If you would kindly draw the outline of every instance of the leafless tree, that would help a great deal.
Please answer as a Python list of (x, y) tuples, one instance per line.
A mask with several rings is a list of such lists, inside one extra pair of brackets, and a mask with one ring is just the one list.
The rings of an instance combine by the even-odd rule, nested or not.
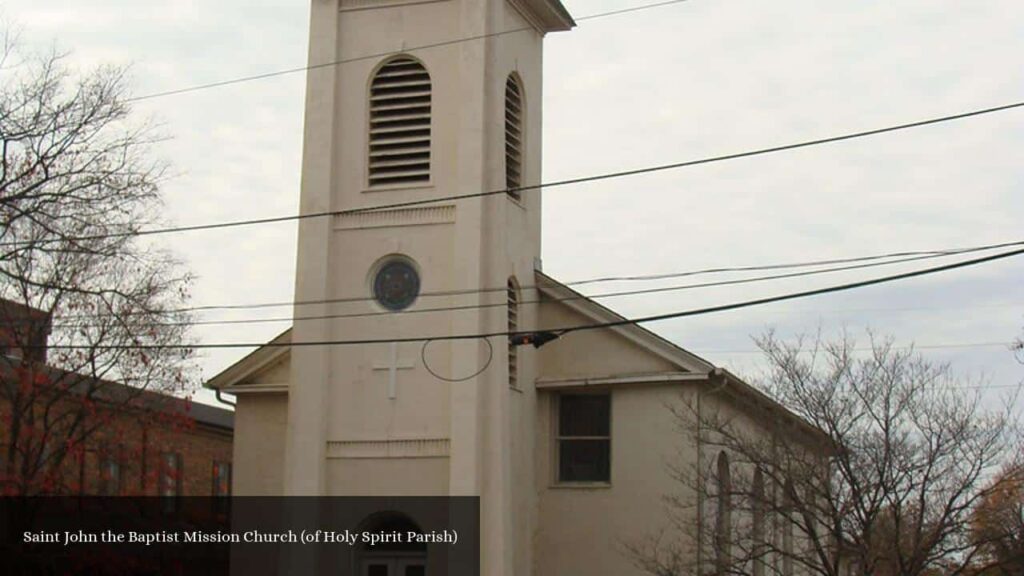
[(106, 66), (78, 76), (71, 72), (60, 54), (27, 54), (6, 35), (0, 67), (0, 300), (0, 412), (5, 422), (0, 431), (0, 492), (25, 494), (75, 491), (68, 472), (98, 434), (112, 436), (113, 413), (159, 413), (159, 395), (146, 392), (181, 392), (187, 388), (192, 352), (179, 346), (188, 343), (188, 315), (181, 310), (188, 297), (189, 277), (172, 257), (133, 234), (160, 219), (159, 185), (165, 170), (163, 162), (152, 160), (153, 126), (131, 118), (124, 70)]
[(763, 389), (800, 419), (785, 417), (768, 409), (736, 409), (738, 400), (714, 402), (730, 392), (725, 385), (702, 396), (703, 407), (688, 399), (674, 410), (681, 431), (701, 438), (703, 458), (671, 469), (679, 483), (679, 493), (666, 498), (669, 527), (661, 536), (631, 542), (626, 548), (637, 566), (656, 576), (711, 574), (753, 575), (890, 576), (954, 575), (973, 572), (983, 544), (970, 533), (971, 514), (989, 491), (989, 480), (1012, 451), (1015, 428), (1011, 400), (995, 411), (982, 404), (980, 390), (968, 386), (946, 366), (927, 361), (910, 350), (898, 350), (889, 339), (871, 338), (870, 353), (860, 357), (852, 337), (827, 342), (819, 338), (788, 343), (769, 333), (756, 340), (770, 364)]

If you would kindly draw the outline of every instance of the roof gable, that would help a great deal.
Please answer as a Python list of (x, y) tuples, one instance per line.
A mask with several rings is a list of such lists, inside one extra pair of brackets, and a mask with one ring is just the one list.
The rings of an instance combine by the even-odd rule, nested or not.
[[(712, 364), (638, 325), (624, 325), (605, 329), (577, 332), (572, 337), (549, 344), (539, 350), (540, 366), (539, 381), (571, 378), (604, 378), (619, 376), (667, 373), (705, 375), (715, 368)], [(540, 272), (535, 272), (535, 283), (540, 294), (539, 317), (539, 329), (549, 329), (617, 321), (625, 318)]]
[(279, 387), (287, 387), (288, 377), (281, 378), (282, 373), (287, 375), (291, 347), (286, 345), (291, 342), (292, 334), (292, 329), (290, 328), (280, 334), (268, 343), (242, 358), (206, 382), (205, 387), (233, 392), (237, 391), (228, 389), (243, 386), (258, 386), (275, 385)]

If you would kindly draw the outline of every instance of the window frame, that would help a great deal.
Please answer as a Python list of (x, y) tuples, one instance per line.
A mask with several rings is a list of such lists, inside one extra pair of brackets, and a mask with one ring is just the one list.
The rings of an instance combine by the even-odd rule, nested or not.
[[(363, 192), (370, 192), (429, 188), (433, 187), (434, 181), (436, 131), (435, 126), (436, 99), (434, 78), (425, 62), (416, 56), (403, 52), (383, 59), (373, 68), (367, 80), (365, 106), (365, 153)], [(401, 181), (374, 182), (375, 177), (372, 169), (375, 163), (372, 161), (374, 141), (373, 131), (374, 119), (374, 111), (373, 94), (374, 86), (383, 70), (387, 67), (403, 60), (417, 64), (426, 75), (429, 88), (429, 110), (426, 114), (429, 134), (426, 136), (427, 144), (426, 148), (427, 158), (426, 178)]]
[[(613, 426), (613, 413), (614, 407), (612, 390), (589, 390), (587, 391), (571, 391), (561, 392), (555, 395), (552, 414), (553, 440), (552, 487), (560, 488), (608, 488), (612, 487), (613, 465), (613, 453), (612, 438), (614, 433)], [(564, 436), (561, 432), (561, 414), (563, 399), (569, 396), (602, 396), (607, 398), (608, 408), (607, 436)], [(590, 440), (603, 440), (607, 442), (608, 479), (604, 480), (564, 480), (561, 475), (562, 442), (566, 441)]]
[[(212, 475), (211, 496), (216, 497), (230, 497), (232, 493), (233, 467), (231, 461), (219, 460), (213, 460), (211, 471)], [(226, 467), (227, 473), (227, 491), (224, 493), (219, 493), (218, 488), (220, 484), (218, 480), (218, 471), (220, 467)]]
[[(502, 109), (503, 145), (504, 184), (507, 192), (506, 197), (522, 207), (523, 201), (522, 188), (525, 184), (526, 160), (526, 149), (527, 145), (526, 134), (526, 96), (523, 81), (517, 72), (513, 71), (506, 78), (504, 89), (504, 105)], [(510, 168), (509, 163), (511, 142), (510, 137), (510, 105), (509, 90), (514, 88), (518, 101), (518, 114), (516, 118), (517, 122), (511, 126), (518, 132), (519, 145), (514, 147), (515, 159), (518, 163), (517, 177), (519, 181), (515, 183), (510, 181)]]
[(715, 463), (715, 483), (716, 487), (715, 496), (715, 522), (713, 538), (713, 548), (715, 567), (715, 574), (722, 576), (728, 573), (733, 562), (732, 552), (733, 548), (733, 505), (732, 466), (731, 459), (727, 451), (723, 450), (718, 453)]
[[(506, 294), (507, 299), (506, 322), (506, 329), (510, 334), (520, 330), (520, 289), (516, 277), (512, 276), (508, 278)], [(512, 342), (510, 336), (508, 340), (507, 373), (509, 389), (516, 391), (522, 391), (519, 375), (520, 367), (518, 346)]]
[[(122, 446), (118, 445), (115, 450), (108, 450), (101, 453), (101, 457), (98, 464), (99, 480), (98, 492), (102, 496), (120, 496), (123, 491), (124, 470), (123, 461), (123, 450)], [(113, 475), (107, 475), (107, 466), (111, 464), (115, 466), (117, 475), (116, 480), (113, 479)], [(114, 490), (111, 492), (111, 484), (113, 484)]]
[[(181, 452), (160, 452), (160, 474), (158, 486), (158, 490), (159, 496), (167, 498), (174, 498), (181, 497), (183, 489), (184, 463)], [(169, 474), (168, 458), (173, 457), (175, 462), (174, 469), (175, 474), (172, 479)], [(174, 493), (169, 495), (166, 489), (173, 481)]]

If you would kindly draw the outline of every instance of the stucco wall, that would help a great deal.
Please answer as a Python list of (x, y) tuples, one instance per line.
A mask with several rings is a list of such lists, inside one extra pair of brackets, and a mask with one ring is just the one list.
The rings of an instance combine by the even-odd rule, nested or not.
[(555, 480), (555, 458), (554, 433), (557, 393), (540, 394), (537, 427), (540, 434), (537, 453), (539, 504), (539, 527), (536, 533), (536, 576), (558, 576), (569, 574), (620, 576), (640, 574), (623, 552), (623, 545), (655, 533), (666, 525), (664, 496), (679, 493), (681, 486), (668, 475), (666, 464), (684, 459), (692, 460), (696, 447), (694, 439), (685, 437), (677, 431), (674, 419), (666, 404), (679, 402), (680, 394), (692, 393), (693, 385), (670, 385), (620, 386), (611, 390), (611, 482), (604, 486), (587, 486), (559, 485)]
[(238, 396), (235, 418), (235, 426), (233, 494), (241, 496), (269, 496), (282, 494), (285, 432), (287, 419), (287, 394), (246, 394)]

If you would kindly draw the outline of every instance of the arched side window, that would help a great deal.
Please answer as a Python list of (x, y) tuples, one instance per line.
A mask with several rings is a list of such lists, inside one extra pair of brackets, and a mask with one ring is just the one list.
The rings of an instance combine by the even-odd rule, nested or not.
[(731, 537), (732, 517), (732, 507), (731, 496), (732, 488), (730, 466), (728, 455), (724, 451), (719, 453), (716, 466), (717, 478), (717, 508), (714, 539), (716, 566), (716, 573), (721, 575), (726, 573), (730, 562), (732, 541)]
[(753, 554), (753, 576), (765, 576), (765, 555), (767, 551), (767, 546), (765, 526), (765, 515), (767, 507), (765, 499), (765, 491), (762, 470), (758, 469), (754, 473), (751, 488), (751, 495)]
[(505, 164), (506, 188), (510, 197), (519, 200), (522, 195), (518, 189), (522, 186), (524, 137), (523, 118), (523, 92), (517, 76), (513, 73), (507, 78), (505, 94)]
[(783, 510), (781, 521), (783, 523), (782, 530), (782, 570), (784, 576), (793, 576), (794, 572), (794, 521), (796, 512), (795, 507), (795, 489), (791, 480), (788, 480), (783, 488), (782, 500)]
[[(507, 331), (511, 333), (516, 332), (519, 326), (518, 319), (519, 291), (515, 278), (509, 278), (507, 285)], [(508, 383), (511, 388), (518, 388), (519, 384), (518, 379), (518, 347), (513, 344), (511, 338), (509, 338), (508, 351)]]
[(430, 178), (431, 156), (431, 106), (432, 100), (430, 75), (420, 62), (408, 56), (398, 56), (384, 63), (374, 75), (370, 88), (368, 173), (370, 186), (395, 185), (428, 182)]

